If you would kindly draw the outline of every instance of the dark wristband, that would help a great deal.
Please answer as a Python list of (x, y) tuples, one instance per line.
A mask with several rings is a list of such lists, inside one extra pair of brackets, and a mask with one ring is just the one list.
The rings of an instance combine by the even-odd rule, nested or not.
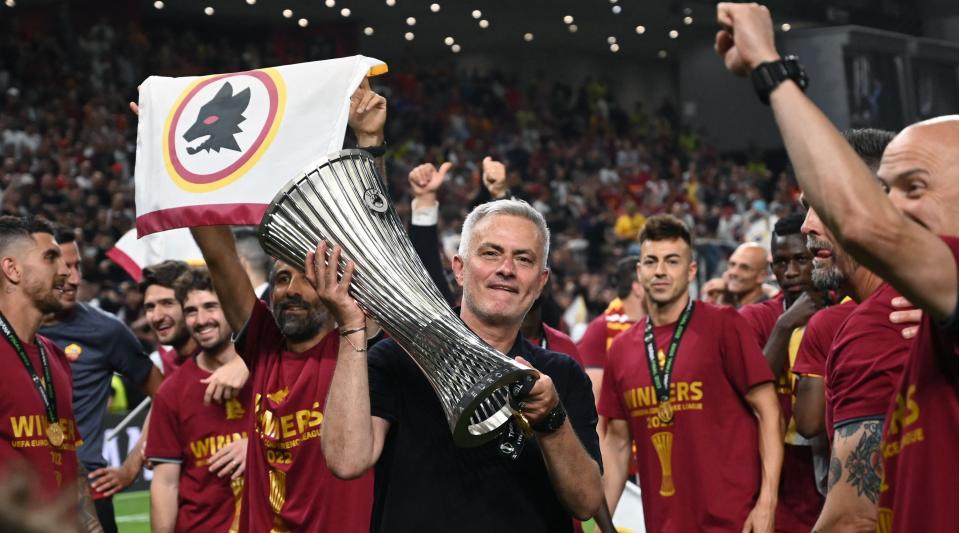
[(532, 426), (533, 430), (538, 433), (551, 433), (560, 429), (567, 419), (567, 414), (562, 402), (559, 402), (546, 416), (542, 421)]
[(386, 151), (386, 142), (384, 141), (381, 145), (377, 146), (358, 146), (357, 149), (365, 151), (369, 153), (372, 157), (376, 158), (383, 157)]

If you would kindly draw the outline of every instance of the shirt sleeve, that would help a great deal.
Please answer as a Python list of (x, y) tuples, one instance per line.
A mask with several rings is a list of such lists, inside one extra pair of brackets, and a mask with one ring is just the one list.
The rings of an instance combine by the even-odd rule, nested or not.
[(752, 304), (744, 307), (739, 310), (739, 314), (745, 321), (748, 326), (748, 330), (752, 333), (753, 337), (762, 350), (765, 344), (768, 339), (768, 335), (763, 326), (763, 306), (760, 304)]
[(139, 341), (130, 330), (123, 323), (109, 319), (112, 325), (113, 332), (111, 336), (113, 342), (110, 345), (109, 361), (113, 371), (122, 374), (138, 385), (145, 385), (154, 365), (148, 354), (145, 353)]
[(755, 334), (742, 316), (733, 309), (725, 308), (721, 311), (724, 316), (725, 326), (721, 328), (723, 341), (722, 349), (723, 365), (727, 377), (741, 396), (745, 396), (753, 386), (773, 381), (774, 377), (759, 345), (756, 341)]
[(398, 416), (396, 383), (400, 382), (396, 375), (395, 358), (399, 356), (405, 356), (397, 343), (391, 339), (386, 339), (376, 343), (368, 352), (368, 373), (371, 409), (371, 415), (385, 419), (392, 424), (396, 423)]
[(146, 445), (145, 454), (148, 459), (160, 462), (183, 463), (183, 446), (178, 437), (181, 432), (176, 410), (172, 402), (176, 399), (175, 382), (169, 379), (163, 383), (154, 398), (149, 421), (149, 433)]
[(257, 299), (254, 304), (251, 314), (244, 327), (235, 337), (234, 344), (238, 354), (242, 357), (248, 368), (252, 368), (255, 361), (261, 353), (282, 349), (284, 338), (276, 323), (272, 313), (264, 301)]
[(621, 335), (612, 345), (608, 354), (606, 368), (603, 374), (603, 378), (598, 405), (599, 414), (610, 419), (628, 420), (627, 412), (622, 400), (623, 396), (616, 378), (619, 364), (622, 357), (622, 352), (625, 348)]
[(590, 368), (604, 368), (606, 363), (607, 353), (607, 335), (605, 317), (602, 315), (590, 322), (584, 334), (577, 343), (577, 347), (585, 367)]
[(602, 469), (602, 461), (596, 429), (598, 418), (592, 393), (592, 388), (589, 379), (582, 368), (570, 359), (567, 365), (568, 371), (568, 385), (566, 393), (562, 400), (573, 429), (586, 450)]

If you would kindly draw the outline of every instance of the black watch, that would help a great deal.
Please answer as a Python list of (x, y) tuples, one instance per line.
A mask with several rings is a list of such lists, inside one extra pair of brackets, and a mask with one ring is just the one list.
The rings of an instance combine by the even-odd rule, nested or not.
[(769, 105), (769, 97), (772, 91), (778, 87), (782, 82), (788, 79), (793, 80), (800, 89), (805, 91), (809, 82), (807, 74), (795, 55), (788, 55), (779, 60), (763, 63), (757, 66), (752, 72), (751, 77), (755, 91), (763, 104)]
[(384, 141), (381, 145), (377, 146), (357, 146), (357, 149), (367, 151), (372, 157), (377, 158), (385, 156), (387, 143)]
[(542, 421), (532, 426), (533, 430), (538, 433), (550, 433), (554, 432), (562, 427), (566, 420), (567, 414), (562, 402), (559, 402), (546, 416)]

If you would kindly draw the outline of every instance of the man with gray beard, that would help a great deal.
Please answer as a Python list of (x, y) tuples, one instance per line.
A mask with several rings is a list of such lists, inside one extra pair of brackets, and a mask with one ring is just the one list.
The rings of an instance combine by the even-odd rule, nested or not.
[[(910, 345), (889, 317), (895, 310), (893, 300), (902, 297), (891, 286), (844, 251), (813, 209), (809, 209), (802, 230), (807, 236), (807, 246), (814, 255), (813, 283), (819, 288), (848, 294), (858, 304), (836, 330), (826, 357), (825, 368), (817, 374), (825, 377), (825, 430), (832, 444), (825, 503), (814, 531), (855, 530), (875, 530), (881, 475), (880, 463), (873, 458), (879, 457), (881, 432), (884, 416), (902, 373)], [(877, 130), (855, 130), (846, 134), (846, 139), (863, 159), (875, 169), (892, 134)], [(797, 373), (807, 376), (800, 384), (816, 374), (801, 365)], [(837, 317), (827, 317), (835, 324)], [(813, 332), (813, 337), (821, 337), (820, 333)], [(820, 327), (811, 321), (810, 327)]]

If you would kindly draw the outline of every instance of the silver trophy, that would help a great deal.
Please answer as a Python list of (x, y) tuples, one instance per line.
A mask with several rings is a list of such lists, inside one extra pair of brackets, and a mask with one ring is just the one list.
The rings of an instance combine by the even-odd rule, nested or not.
[[(271, 202), (258, 229), (259, 239), (266, 252), (303, 271), (307, 253), (315, 250), (321, 239), (342, 247), (339, 276), (350, 259), (356, 264), (350, 292), (365, 313), (382, 326), (412, 358), (428, 380), (442, 404), (455, 444), (462, 447), (478, 446), (496, 437), (515, 413), (510, 404), (510, 390), (517, 391), (518, 383), (528, 383), (532, 372), (488, 345), (467, 327), (448, 305), (431, 279), (415, 251), (389, 198), (383, 178), (378, 174), (372, 156), (361, 150), (343, 150), (311, 164), (285, 186)], [(332, 245), (325, 259), (330, 260)]]

